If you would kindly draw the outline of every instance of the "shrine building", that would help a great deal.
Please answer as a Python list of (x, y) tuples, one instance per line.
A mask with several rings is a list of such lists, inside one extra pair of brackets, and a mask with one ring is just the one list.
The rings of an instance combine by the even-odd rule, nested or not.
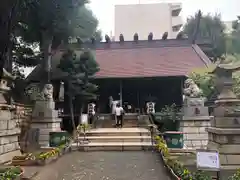
[[(157, 113), (163, 106), (174, 103), (181, 107), (183, 99), (182, 96), (183, 85), (186, 78), (194, 69), (207, 67), (212, 63), (199, 46), (204, 46), (204, 43), (193, 44), (189, 39), (167, 39), (165, 40), (143, 40), (104, 42), (97, 43), (90, 42), (82, 44), (74, 43), (67, 46), (76, 51), (77, 56), (80, 56), (82, 48), (90, 48), (95, 55), (97, 63), (99, 64), (100, 70), (96, 75), (95, 82), (99, 87), (97, 94), (98, 94), (97, 104), (99, 113), (107, 113), (108, 104), (110, 95), (115, 100), (120, 100), (124, 103), (126, 102), (134, 107), (134, 112), (141, 112), (147, 101), (154, 101), (156, 104), (155, 108)], [(57, 103), (59, 100), (60, 78), (64, 75), (57, 67), (60, 61), (62, 55), (68, 47), (61, 47), (59, 51), (55, 52), (52, 58), (52, 68), (51, 77), (54, 88), (54, 98)], [(41, 67), (39, 64), (27, 78), (31, 82), (38, 82), (41, 76)], [(66, 106), (67, 107), (69, 103), (65, 102)], [(65, 95), (65, 101), (67, 98)]]

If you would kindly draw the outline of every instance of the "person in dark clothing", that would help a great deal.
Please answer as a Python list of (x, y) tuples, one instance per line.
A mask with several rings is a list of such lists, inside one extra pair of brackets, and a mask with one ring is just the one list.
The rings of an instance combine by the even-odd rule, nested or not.
[(123, 117), (124, 111), (122, 107), (121, 107), (119, 102), (116, 106), (115, 110), (116, 122), (116, 127), (122, 127), (123, 125)]

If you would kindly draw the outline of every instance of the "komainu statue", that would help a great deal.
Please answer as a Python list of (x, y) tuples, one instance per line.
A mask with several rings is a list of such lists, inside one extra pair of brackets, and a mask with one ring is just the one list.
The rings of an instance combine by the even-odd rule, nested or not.
[(201, 97), (203, 96), (203, 92), (202, 91), (195, 83), (192, 79), (188, 78), (189, 79), (185, 80), (184, 85), (184, 94), (186, 97), (190, 97), (195, 98)]
[(52, 84), (45, 84), (42, 91), (40, 89), (40, 84), (30, 84), (25, 90), (26, 94), (30, 97), (31, 100), (41, 100), (39, 101), (52, 100), (53, 98), (53, 88)]
[(52, 100), (53, 98), (53, 85), (51, 84), (45, 84), (44, 88), (43, 89), (43, 94), (44, 100)]

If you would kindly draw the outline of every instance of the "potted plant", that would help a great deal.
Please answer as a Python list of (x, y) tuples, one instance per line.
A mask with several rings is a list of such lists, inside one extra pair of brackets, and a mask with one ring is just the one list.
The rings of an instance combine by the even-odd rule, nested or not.
[(164, 132), (164, 138), (166, 141), (168, 147), (171, 148), (183, 148), (183, 133), (178, 131), (179, 129), (179, 124), (181, 119), (180, 110), (181, 109), (177, 108), (176, 104), (172, 104), (171, 106), (166, 106), (163, 108), (162, 108), (160, 112), (161, 116), (162, 127), (161, 127), (160, 131)]
[(26, 154), (22, 156), (14, 156), (12, 160), (11, 164), (15, 166), (32, 166), (36, 164), (36, 157), (31, 153), (27, 154)]
[(9, 168), (10, 167), (6, 168), (0, 169), (0, 179), (7, 180), (20, 180), (23, 173), (23, 170), (19, 167), (11, 167)]
[(49, 163), (53, 160), (56, 159), (56, 151), (54, 150), (53, 150), (46, 152), (42, 152), (36, 157), (39, 165), (44, 165)]

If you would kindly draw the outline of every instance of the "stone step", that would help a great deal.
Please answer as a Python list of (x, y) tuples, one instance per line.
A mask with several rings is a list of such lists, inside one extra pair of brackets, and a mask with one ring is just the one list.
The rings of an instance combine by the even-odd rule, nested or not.
[[(138, 127), (138, 124), (137, 120), (133, 120), (131, 119), (125, 120), (124, 118), (123, 123), (123, 128), (132, 127)], [(103, 120), (105, 121), (101, 121), (102, 125), (101, 127), (104, 128), (110, 128), (115, 127), (115, 123), (117, 123), (113, 120)]]
[(72, 149), (75, 150), (90, 151), (133, 151), (148, 150), (152, 149), (152, 143), (150, 142), (113, 142), (95, 143), (92, 142), (88, 143), (78, 144), (76, 143), (72, 144)]
[[(97, 142), (96, 143), (104, 142), (102, 143), (107, 142), (151, 142), (151, 136), (87, 136), (86, 139), (91, 142), (93, 143)], [(79, 137), (78, 139), (79, 141), (83, 141), (84, 139), (84, 137)]]
[(89, 131), (86, 132), (86, 136), (150, 136), (150, 134), (149, 130), (142, 128), (100, 128), (98, 129), (93, 129)]

